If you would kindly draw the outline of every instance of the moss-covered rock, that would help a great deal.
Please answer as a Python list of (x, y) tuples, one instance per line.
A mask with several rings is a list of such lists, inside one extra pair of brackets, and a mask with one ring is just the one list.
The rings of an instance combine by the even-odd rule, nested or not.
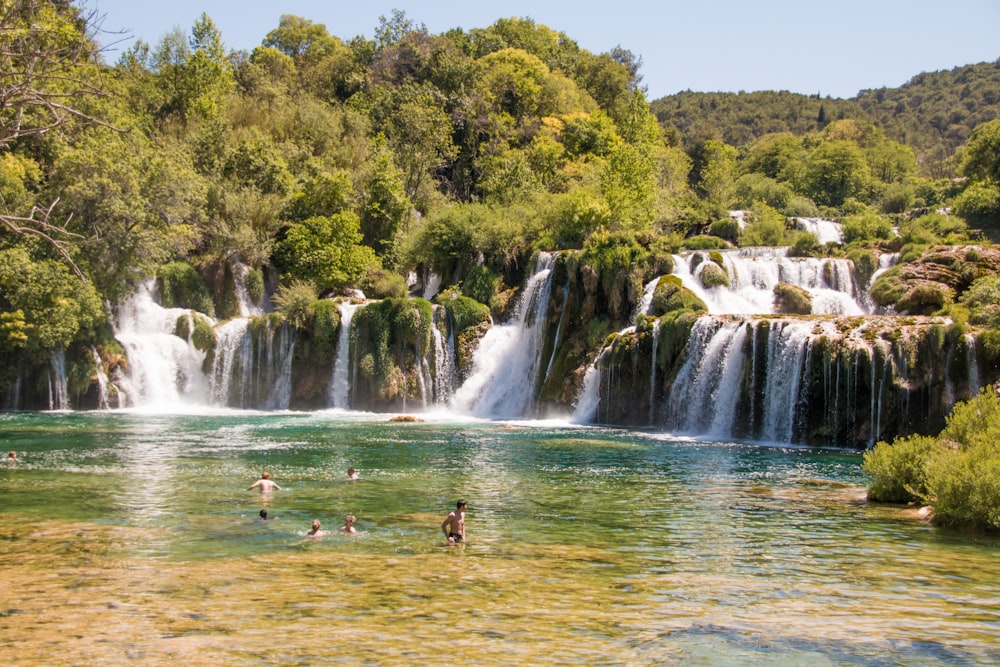
[(714, 261), (704, 263), (700, 276), (701, 282), (706, 288), (710, 288), (720, 286), (724, 286), (728, 287), (730, 283), (727, 271)]
[(786, 283), (779, 283), (773, 288), (774, 298), (774, 304), (775, 312), (779, 314), (796, 314), (805, 315), (812, 313), (812, 301), (811, 294), (806, 290), (800, 287)]
[(675, 310), (686, 309), (694, 311), (708, 311), (707, 306), (703, 301), (687, 288), (683, 287), (681, 279), (674, 275), (667, 275), (660, 278), (654, 291), (652, 302), (652, 315), (660, 316)]

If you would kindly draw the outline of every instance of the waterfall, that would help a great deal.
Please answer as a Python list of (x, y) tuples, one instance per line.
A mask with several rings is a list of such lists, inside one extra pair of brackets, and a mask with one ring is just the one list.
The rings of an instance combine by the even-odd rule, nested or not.
[(712, 314), (768, 314), (774, 312), (774, 288), (779, 282), (794, 285), (808, 291), (812, 298), (812, 313), (817, 314), (857, 315), (866, 313), (867, 309), (856, 296), (851, 261), (844, 259), (802, 258), (787, 257), (787, 248), (745, 248), (737, 252), (728, 251), (719, 253), (729, 279), (729, 286), (704, 287), (700, 276), (710, 260), (707, 253), (701, 252), (674, 256), (674, 274), (680, 278), (683, 285), (704, 301)]
[(235, 261), (230, 264), (234, 280), (234, 285), (239, 307), (239, 313), (241, 317), (246, 317), (255, 316), (263, 314), (262, 308), (251, 300), (246, 287), (247, 277), (251, 271), (250, 266)]
[(534, 273), (528, 279), (517, 307), (517, 311), (511, 322), (494, 326), (486, 333), (474, 355), (471, 375), (454, 395), (451, 405), (459, 411), (481, 417), (504, 418), (527, 417), (534, 404), (541, 344), (544, 336), (551, 285), (551, 275), (556, 255), (548, 253), (540, 253)]
[(264, 375), (259, 386), (270, 387), (262, 407), (271, 410), (284, 410), (288, 409), (291, 397), (291, 370), (295, 341), (295, 331), (293, 327), (286, 325), (280, 325), (278, 333), (278, 346), (273, 345), (275, 337), (272, 333), (268, 319), (268, 326), (265, 332), (266, 342), (264, 347), (265, 355), (262, 363), (258, 365), (258, 369), (263, 369)]
[(65, 350), (60, 346), (52, 348), (50, 356), (49, 391), (49, 410), (68, 410), (69, 406), (65, 360)]
[(901, 253), (884, 253), (879, 256), (879, 267), (872, 275), (869, 281), (869, 287), (873, 284), (878, 277), (883, 273), (894, 266), (898, 261)]
[(434, 309), (434, 315), (431, 329), (434, 346), (433, 350), (434, 356), (434, 369), (432, 387), (435, 402), (441, 404), (447, 404), (450, 400), (454, 391), (454, 361), (455, 355), (453, 334), (449, 333), (447, 344), (439, 326), (439, 322), (446, 319), (446, 309), (437, 305)]
[(728, 436), (731, 431), (744, 363), (743, 345), (746, 338), (747, 326), (743, 320), (724, 320), (704, 316), (693, 325), (689, 341), (687, 357), (673, 385), (668, 402), (667, 425), (681, 432), (702, 435)]
[(603, 349), (593, 363), (589, 365), (585, 372), (582, 388), (577, 397), (571, 418), (572, 422), (585, 424), (594, 422), (600, 403), (600, 395), (602, 372), (598, 365), (604, 356), (609, 353), (611, 347), (609, 346)]
[(823, 245), (830, 243), (843, 244), (842, 224), (836, 222), (815, 218), (796, 218), (796, 223), (799, 229), (813, 233), (817, 238), (818, 244)]
[(652, 427), (654, 421), (655, 407), (656, 374), (657, 356), (657, 352), (659, 337), (660, 322), (658, 318), (653, 322), (650, 370), (649, 403), (649, 423)]
[(333, 408), (346, 410), (350, 408), (350, 383), (349, 379), (350, 359), (350, 341), (351, 323), (356, 311), (360, 306), (343, 300), (337, 305), (340, 313), (340, 325), (333, 372), (328, 390), (329, 403)]
[(643, 293), (637, 306), (635, 315), (648, 315), (652, 305), (653, 297), (660, 278), (658, 275), (657, 277), (650, 281), (645, 285)]
[(976, 396), (979, 392), (981, 388), (981, 384), (976, 349), (976, 337), (972, 334), (966, 334), (965, 338), (967, 345), (966, 359), (969, 390), (969, 398)]
[(764, 389), (763, 426), (760, 437), (773, 442), (792, 442), (794, 419), (799, 397), (799, 387), (803, 372), (803, 362), (811, 337), (812, 323), (807, 321), (773, 323), (769, 335), (766, 361), (767, 375)]
[(115, 375), (115, 382), (120, 390), (120, 403), (124, 406), (170, 408), (185, 404), (205, 405), (209, 398), (209, 385), (201, 369), (206, 355), (195, 348), (192, 342), (174, 335), (179, 317), (191, 317), (190, 311), (178, 308), (165, 309), (156, 303), (153, 296), (153, 281), (149, 280), (140, 285), (136, 293), (119, 307), (115, 327), (115, 336), (125, 350), (128, 360), (128, 369)]
[(95, 346), (91, 345), (90, 348), (95, 365), (95, 371), (99, 394), (98, 395), (98, 409), (105, 410), (109, 408), (108, 392), (109, 388), (109, 380), (104, 368), (102, 360)]
[[(251, 388), (248, 372), (252, 365), (252, 356), (253, 342), (248, 332), (249, 319), (245, 318), (234, 318), (216, 328), (216, 345), (211, 377), (211, 397), (214, 404), (225, 406), (230, 405), (245, 407), (249, 404), (248, 392)], [(231, 397), (231, 381), (238, 372), (240, 376), (237, 383), (238, 396)]]

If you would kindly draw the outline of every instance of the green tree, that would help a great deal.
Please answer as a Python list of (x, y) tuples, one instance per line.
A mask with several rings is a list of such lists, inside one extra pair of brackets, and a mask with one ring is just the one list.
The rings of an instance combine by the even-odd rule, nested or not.
[(360, 222), (356, 214), (345, 211), (334, 215), (313, 217), (290, 227), (282, 240), (276, 244), (275, 261), (284, 274), (293, 279), (309, 281), (321, 292), (356, 285), (370, 268), (380, 268), (379, 262), (372, 249), (361, 244)]
[(996, 183), (1000, 183), (1000, 120), (993, 120), (978, 126), (974, 129), (968, 143), (962, 165), (962, 172), (967, 176), (974, 179), (983, 180), (989, 179)]
[(862, 193), (870, 178), (868, 163), (862, 150), (854, 142), (846, 140), (822, 141), (809, 155), (804, 176), (806, 192), (816, 203), (834, 206), (839, 206), (850, 197), (856, 197)]

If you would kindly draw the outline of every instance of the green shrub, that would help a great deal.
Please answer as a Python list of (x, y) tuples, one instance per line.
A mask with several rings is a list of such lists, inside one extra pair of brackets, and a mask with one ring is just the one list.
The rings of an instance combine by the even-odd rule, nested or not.
[(398, 298), (406, 298), (409, 292), (405, 277), (398, 274), (381, 269), (368, 271), (365, 281), (361, 285), (366, 296), (375, 299)]
[(892, 444), (880, 443), (871, 451), (865, 454), (863, 468), (870, 476), (869, 499), (890, 502), (928, 502), (933, 510), (933, 519), (937, 524), (1000, 531), (1000, 401), (992, 387), (987, 387), (971, 400), (955, 406), (944, 429), (938, 437), (916, 436), (896, 439)]
[(297, 328), (305, 328), (310, 318), (310, 307), (318, 298), (316, 290), (311, 283), (301, 280), (296, 280), (291, 283), (280, 287), (274, 297), (277, 311), (283, 315), (287, 321)]
[(913, 315), (930, 315), (941, 309), (946, 303), (952, 300), (943, 288), (936, 285), (926, 284), (920, 284), (913, 287), (896, 303), (897, 310)]
[(247, 274), (245, 284), (247, 295), (252, 303), (258, 304), (262, 301), (264, 294), (264, 281), (263, 272), (259, 269), (251, 269)]
[(176, 262), (162, 266), (157, 272), (156, 279), (160, 294), (162, 305), (167, 308), (185, 308), (195, 310), (214, 317), (214, 305), (211, 294), (204, 280), (192, 266), (183, 262)]
[(736, 243), (739, 237), (740, 230), (739, 223), (730, 218), (713, 222), (710, 227), (710, 235), (718, 237), (732, 243)]
[(452, 320), (456, 334), (460, 333), (466, 329), (490, 320), (490, 311), (489, 307), (471, 298), (464, 296), (458, 296), (447, 300), (443, 303)]
[(483, 266), (477, 266), (471, 270), (469, 274), (462, 283), (461, 288), (462, 294), (473, 299), (480, 303), (488, 305), (496, 292), (501, 278), (493, 271), (487, 267)]
[(868, 490), (868, 498), (875, 501), (900, 503), (917, 502), (926, 502), (929, 496), (926, 468), (927, 463), (939, 446), (934, 437), (915, 435), (904, 438), (897, 438), (892, 443), (880, 442), (871, 450), (864, 454), (863, 469), (871, 478)]
[(717, 236), (702, 235), (698, 235), (684, 239), (684, 245), (687, 249), (694, 250), (700, 250), (723, 249), (733, 247), (726, 240)]
[(873, 213), (868, 212), (849, 216), (843, 220), (842, 227), (844, 242), (884, 240), (890, 239), (893, 234), (892, 225), (889, 220)]

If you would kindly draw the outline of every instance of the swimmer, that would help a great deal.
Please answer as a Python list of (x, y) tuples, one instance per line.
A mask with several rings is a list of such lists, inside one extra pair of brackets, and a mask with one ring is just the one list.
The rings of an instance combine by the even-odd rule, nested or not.
[(314, 539), (319, 538), (326, 535), (326, 532), (321, 530), (321, 522), (318, 520), (314, 520), (311, 525), (311, 530), (306, 533), (306, 537), (310, 539)]
[(346, 534), (356, 534), (357, 530), (353, 527), (356, 520), (355, 516), (351, 515), (347, 515), (345, 518), (345, 522), (343, 526), (338, 530)]
[(360, 479), (360, 475), (357, 473), (353, 467), (349, 467), (347, 471), (348, 478), (351, 480), (356, 480)]
[(448, 515), (440, 527), (447, 538), (449, 544), (454, 544), (464, 542), (465, 538), (465, 511), (467, 507), (466, 501), (462, 500), (458, 500), (456, 504), (456, 510), (448, 514)]
[(251, 490), (255, 488), (259, 488), (262, 494), (267, 494), (274, 490), (283, 490), (280, 486), (270, 479), (270, 473), (264, 470), (261, 474), (261, 478), (249, 486), (246, 490)]

